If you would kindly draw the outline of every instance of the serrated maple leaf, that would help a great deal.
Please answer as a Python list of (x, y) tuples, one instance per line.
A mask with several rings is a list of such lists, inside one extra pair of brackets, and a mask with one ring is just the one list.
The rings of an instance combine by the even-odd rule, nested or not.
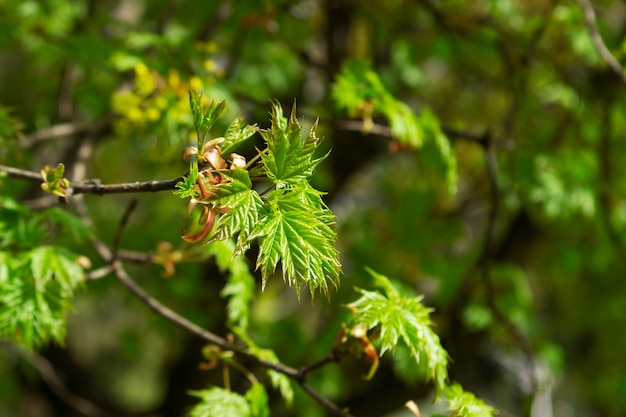
[(231, 170), (218, 171), (225, 179), (211, 188), (211, 202), (216, 209), (228, 210), (219, 217), (214, 235), (211, 241), (228, 239), (238, 234), (235, 254), (243, 253), (249, 246), (249, 236), (252, 230), (257, 223), (260, 214), (266, 211), (265, 207), (258, 193), (251, 189), (252, 185), (248, 171), (238, 168)]
[(271, 128), (259, 131), (267, 144), (268, 152), (261, 155), (266, 174), (270, 180), (276, 184), (279, 189), (288, 184), (298, 182), (306, 179), (312, 175), (316, 167), (325, 157), (313, 159), (313, 155), (319, 143), (315, 131), (317, 127), (317, 121), (313, 126), (306, 138), (302, 138), (302, 128), (297, 120), (295, 102), (289, 120), (284, 116), (283, 111), (278, 103), (274, 103), (272, 109), (272, 119)]
[(260, 221), (251, 233), (250, 239), (259, 238), (259, 253), (256, 267), (261, 269), (264, 285), (280, 261), (283, 277), (290, 285), (294, 285), (298, 294), (301, 284), (308, 285), (312, 296), (318, 288), (326, 295), (330, 285), (337, 285), (340, 268), (337, 251), (335, 247), (335, 234), (328, 222), (329, 213), (327, 209), (310, 203), (303, 189), (284, 189), (271, 194), (268, 199), (269, 211)]

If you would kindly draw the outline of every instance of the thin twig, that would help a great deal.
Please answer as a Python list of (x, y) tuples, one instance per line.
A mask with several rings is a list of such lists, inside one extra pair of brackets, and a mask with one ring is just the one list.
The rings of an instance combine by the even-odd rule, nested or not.
[(86, 274), (85, 275), (84, 280), (87, 281), (91, 281), (103, 278), (114, 272), (114, 268), (110, 264), (103, 267), (93, 270)]
[(133, 212), (136, 208), (138, 204), (138, 199), (132, 199), (128, 205), (120, 222), (113, 244), (112, 248), (113, 256), (113, 260), (116, 260), (118, 257), (119, 250), (124, 230), (128, 223), (130, 217)]
[(318, 393), (305, 381), (298, 381), (302, 389), (319, 403), (329, 410), (335, 415), (341, 417), (354, 417), (349, 412), (341, 408)]
[(501, 311), (496, 301), (496, 295), (491, 276), (491, 263), (493, 256), (493, 243), (495, 232), (495, 225), (499, 218), (500, 206), (500, 200), (499, 175), (496, 155), (491, 140), (490, 133), (485, 133), (485, 154), (487, 173), (490, 185), (490, 206), (484, 234), (483, 248), (479, 257), (477, 267), (482, 275), (486, 289), (488, 306), (494, 315), (497, 321), (500, 322), (517, 343), (531, 365), (532, 373), (532, 381), (535, 389), (536, 388), (535, 359), (533, 346), (531, 341), (511, 320), (508, 316)]
[(306, 377), (309, 373), (313, 371), (321, 368), (325, 366), (330, 363), (338, 362), (342, 358), (333, 352), (332, 352), (327, 356), (319, 361), (309, 365), (301, 367), (298, 371), (303, 378), (307, 378)]
[(0, 172), (6, 173), (8, 177), (12, 178), (21, 179), (33, 182), (44, 182), (40, 174), (35, 172), (24, 170), (17, 168), (6, 166), (0, 165)]
[(623, 68), (619, 62), (613, 55), (607, 47), (597, 27), (596, 15), (593, 6), (589, 0), (577, 0), (584, 13), (587, 29), (589, 33), (596, 50), (602, 59), (619, 77), (626, 85), (626, 74)]
[(75, 394), (69, 390), (54, 368), (53, 364), (45, 358), (38, 354), (19, 347), (4, 341), (0, 343), (4, 350), (8, 351), (24, 360), (37, 369), (43, 380), (50, 388), (59, 399), (78, 412), (89, 417), (113, 417), (114, 415), (104, 410), (90, 401)]
[[(342, 120), (337, 122), (337, 127), (342, 130), (360, 132), (364, 134), (373, 134), (393, 139), (394, 135), (390, 127), (385, 125), (374, 123), (365, 128), (364, 122), (360, 120)], [(477, 143), (482, 146), (485, 146), (484, 135), (441, 126), (441, 130), (451, 141), (458, 140), (463, 140)], [(516, 142), (510, 141), (504, 141), (494, 142), (493, 145), (497, 147), (511, 149), (515, 148)]]
[(84, 133), (105, 130), (110, 124), (113, 116), (108, 116), (101, 120), (96, 122), (75, 122), (58, 124), (37, 131), (31, 134), (24, 136), (20, 139), (20, 145), (23, 147), (30, 147), (39, 142), (55, 139), (75, 136)]
[(225, 339), (209, 331), (204, 329), (170, 309), (151, 296), (140, 286), (135, 282), (125, 270), (120, 261), (116, 261), (112, 264), (119, 281), (154, 312), (170, 321), (186, 331), (227, 351), (231, 351), (254, 361), (265, 367), (276, 371), (283, 374), (296, 381), (308, 395), (320, 404), (336, 415), (342, 417), (351, 417), (351, 415), (313, 389), (306, 381), (301, 371), (278, 362), (274, 362), (261, 359), (244, 349), (239, 348), (230, 343)]
[(162, 304), (157, 300), (152, 297), (130, 277), (119, 261), (114, 261), (113, 266), (116, 275), (120, 282), (136, 296), (153, 311), (159, 315), (167, 319), (183, 329), (197, 336), (206, 341), (216, 345), (221, 348), (228, 350), (232, 350), (233, 346), (228, 343), (225, 339), (198, 326)]
[(100, 184), (96, 182), (72, 185), (71, 188), (73, 194), (94, 194), (99, 195), (144, 192), (154, 192), (174, 190), (176, 185), (183, 177), (178, 177), (180, 178), (160, 181), (149, 181), (128, 183), (108, 184)]
[[(82, 194), (94, 194), (98, 195), (145, 192), (157, 192), (161, 191), (174, 190), (176, 185), (183, 177), (179, 178), (159, 181), (150, 181), (126, 183), (108, 184), (102, 184), (97, 181), (91, 180), (84, 181), (77, 183), (70, 182), (70, 186), (68, 192), (73, 195)], [(23, 179), (28, 181), (41, 183), (43, 180), (40, 174), (35, 172), (7, 166), (0, 165), (0, 172), (5, 172), (9, 178)]]

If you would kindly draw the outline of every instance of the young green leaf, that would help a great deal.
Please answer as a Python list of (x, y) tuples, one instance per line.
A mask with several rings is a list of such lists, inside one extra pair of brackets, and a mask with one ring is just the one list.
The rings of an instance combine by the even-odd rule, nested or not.
[(197, 160), (190, 163), (189, 174), (183, 177), (176, 185), (176, 189), (173, 193), (178, 195), (182, 198), (198, 198), (200, 195), (197, 187), (198, 171), (198, 165)]
[(246, 393), (245, 397), (248, 401), (250, 405), (251, 417), (269, 417), (269, 401), (267, 393), (263, 384), (255, 383), (250, 388)]
[(248, 139), (259, 130), (256, 125), (247, 125), (243, 117), (239, 115), (231, 124), (227, 129), (224, 138), (224, 142), (219, 146), (223, 155), (227, 155), (232, 152), (235, 148)]
[(227, 416), (252, 417), (250, 405), (246, 398), (239, 394), (219, 387), (214, 387), (205, 390), (189, 392), (193, 395), (201, 399), (200, 403), (193, 407), (189, 414), (189, 417), (222, 417)]
[(42, 288), (46, 286), (50, 280), (56, 280), (65, 294), (71, 295), (74, 288), (83, 282), (84, 275), (83, 270), (80, 265), (75, 261), (77, 257), (66, 249), (61, 247), (51, 246), (44, 246), (31, 250), (29, 255), (33, 277), (37, 286)]
[(251, 189), (252, 185), (248, 171), (237, 168), (232, 170), (222, 170), (219, 174), (227, 179), (211, 188), (211, 201), (215, 207), (229, 210), (219, 217), (212, 241), (228, 239), (238, 234), (235, 254), (243, 253), (248, 249), (250, 242), (249, 237), (261, 214), (267, 211), (258, 193)]
[(217, 103), (213, 101), (205, 105), (203, 93), (196, 89), (191, 89), (189, 95), (190, 105), (193, 117), (198, 140), (198, 149), (202, 149), (202, 146), (210, 129), (223, 112), (226, 106), (225, 100)]
[[(34, 348), (41, 346), (51, 340), (62, 343), (65, 335), (65, 319), (66, 311), (70, 307), (69, 298), (71, 294), (58, 280), (54, 279), (41, 280), (34, 277), (31, 270), (31, 260), (29, 256), (17, 256), (4, 252), (0, 252), (0, 262), (3, 266), (0, 270), (0, 338), (10, 338), (27, 347)], [(54, 269), (54, 273), (63, 273), (58, 269)]]
[(328, 223), (330, 215), (327, 209), (311, 204), (310, 195), (305, 189), (279, 190), (268, 197), (269, 213), (258, 222), (249, 239), (259, 238), (259, 254), (257, 260), (257, 268), (261, 268), (264, 283), (281, 262), (283, 277), (290, 285), (294, 285), (299, 296), (299, 289), (302, 284), (308, 285), (312, 296), (318, 288), (326, 295), (330, 285), (337, 285), (341, 266), (338, 260), (338, 252), (335, 246), (335, 233)]
[(311, 176), (315, 168), (325, 157), (313, 159), (313, 154), (317, 148), (319, 141), (315, 132), (317, 123), (313, 126), (305, 139), (302, 138), (302, 129), (296, 117), (296, 108), (294, 103), (289, 120), (284, 116), (282, 107), (276, 102), (272, 107), (272, 121), (270, 129), (259, 131), (267, 144), (268, 152), (261, 154), (263, 164), (265, 167), (268, 178), (280, 188), (288, 184), (302, 181)]
[(486, 404), (480, 399), (474, 396), (472, 393), (464, 391), (460, 384), (455, 383), (454, 385), (448, 386), (444, 389), (443, 396), (448, 402), (448, 409), (451, 413), (451, 416), (468, 417), (492, 417), (498, 412), (493, 408)]
[(255, 290), (255, 279), (251, 273), (245, 258), (241, 255), (232, 257), (235, 245), (231, 239), (211, 243), (208, 247), (211, 254), (215, 256), (216, 262), (221, 271), (228, 271), (227, 282), (220, 294), (223, 297), (228, 297), (228, 301), (226, 309), (229, 325), (243, 330), (247, 330), (250, 314), (250, 303), (253, 297)]
[(382, 288), (384, 294), (378, 291), (357, 290), (362, 296), (348, 306), (353, 312), (350, 322), (354, 325), (364, 325), (368, 330), (380, 326), (380, 334), (381, 356), (388, 350), (392, 350), (401, 341), (410, 349), (411, 355), (419, 366), (423, 367), (428, 378), (434, 381), (438, 390), (443, 390), (447, 377), (447, 354), (441, 345), (439, 338), (431, 328), (431, 322), (429, 316), (431, 310), (427, 308), (421, 303), (422, 297), (409, 297), (401, 295), (388, 278), (369, 270), (378, 286)]

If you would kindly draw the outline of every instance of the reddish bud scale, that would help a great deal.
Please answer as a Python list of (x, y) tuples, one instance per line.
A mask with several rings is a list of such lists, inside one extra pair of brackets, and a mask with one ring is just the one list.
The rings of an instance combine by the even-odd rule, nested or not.
[(213, 209), (208, 209), (206, 221), (204, 225), (201, 230), (196, 233), (192, 235), (187, 235), (183, 229), (183, 234), (182, 238), (186, 241), (192, 243), (197, 243), (207, 239), (213, 227), (215, 220), (216, 213)]

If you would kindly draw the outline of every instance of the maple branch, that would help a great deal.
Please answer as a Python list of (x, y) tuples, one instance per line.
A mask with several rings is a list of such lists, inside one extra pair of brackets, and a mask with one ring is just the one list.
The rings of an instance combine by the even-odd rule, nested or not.
[(39, 142), (55, 139), (69, 137), (89, 132), (95, 132), (105, 130), (109, 127), (113, 116), (105, 116), (102, 120), (95, 122), (74, 122), (57, 124), (37, 131), (28, 135), (24, 136), (20, 139), (20, 145), (23, 147), (30, 147)]
[[(87, 180), (76, 183), (70, 182), (70, 186), (67, 193), (71, 195), (84, 194), (94, 194), (98, 195), (143, 192), (157, 192), (161, 191), (174, 190), (176, 185), (183, 177), (167, 180), (109, 184), (102, 184), (95, 180)], [(42, 183), (43, 179), (39, 173), (12, 167), (0, 165), (0, 172), (5, 172), (9, 178), (21, 179), (33, 182)]]
[[(373, 123), (366, 128), (364, 122), (361, 120), (342, 120), (337, 122), (337, 127), (343, 130), (360, 132), (364, 134), (373, 134), (389, 138), (393, 138), (394, 134), (389, 126), (376, 123)], [(465, 140), (470, 142), (474, 142), (482, 146), (485, 146), (485, 139), (483, 134), (478, 134), (467, 131), (459, 130), (447, 127), (441, 127), (441, 131), (452, 141), (457, 140)], [(510, 140), (502, 141), (494, 142), (493, 145), (502, 148), (512, 149), (516, 146), (515, 142)]]
[(145, 291), (141, 286), (136, 283), (123, 267), (122, 263), (118, 259), (112, 263), (113, 269), (119, 281), (156, 314), (160, 315), (184, 330), (196, 336), (225, 350), (230, 351), (252, 360), (265, 367), (283, 374), (297, 382), (304, 391), (312, 398), (334, 414), (340, 417), (353, 417), (349, 413), (341, 409), (339, 406), (327, 399), (316, 391), (306, 382), (306, 373), (278, 362), (274, 362), (261, 359), (244, 349), (235, 346), (222, 337), (202, 328), (164, 305)]
[(624, 69), (607, 47), (601, 35), (597, 26), (596, 15), (593, 6), (589, 0), (577, 0), (584, 13), (587, 29), (597, 52), (605, 63), (617, 74), (622, 81), (626, 84), (626, 74)]
[(128, 205), (120, 222), (115, 238), (112, 249), (112, 255), (114, 260), (118, 259), (120, 246), (123, 233), (126, 226), (131, 215), (136, 208), (138, 204), (138, 199), (133, 199)]

